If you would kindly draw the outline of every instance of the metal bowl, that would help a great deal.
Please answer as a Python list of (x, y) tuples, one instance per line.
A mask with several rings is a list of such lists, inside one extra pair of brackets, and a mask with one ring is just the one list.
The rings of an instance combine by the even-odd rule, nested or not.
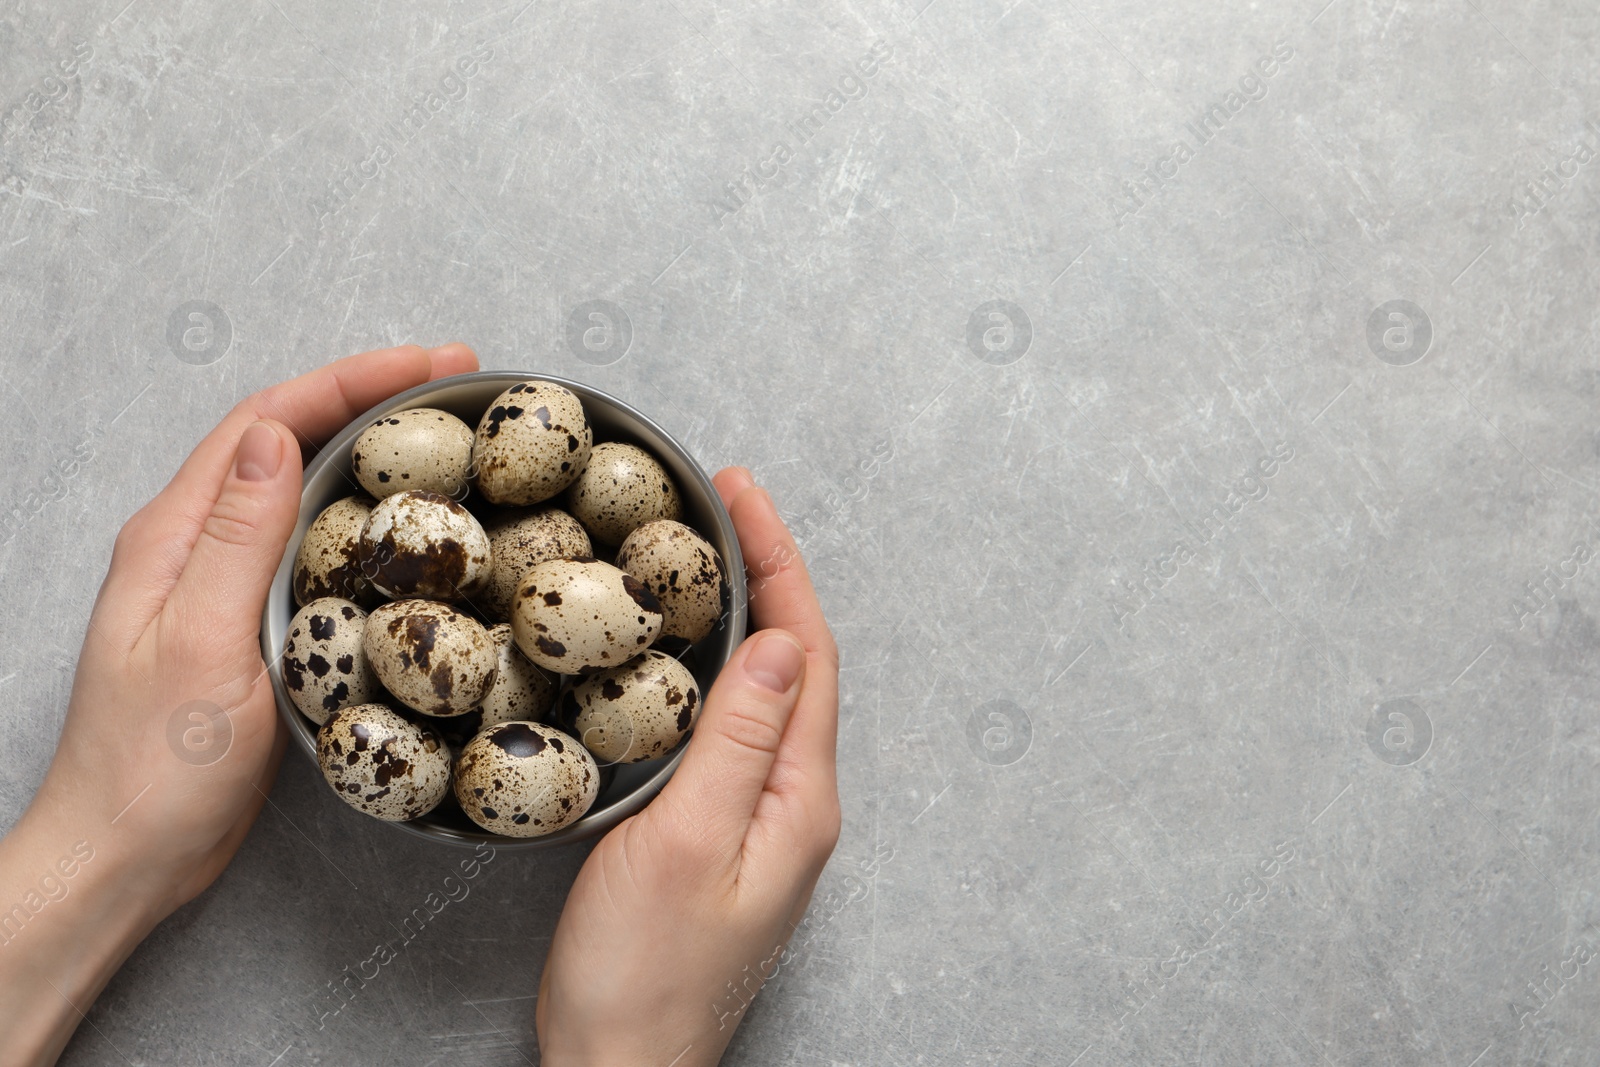
[[(316, 764), (316, 727), (297, 711), (285, 688), (281, 672), (281, 653), (290, 623), (297, 609), (291, 589), (294, 557), (308, 526), (325, 507), (342, 497), (364, 492), (351, 474), (350, 455), (354, 439), (378, 416), (414, 407), (434, 407), (453, 413), (473, 428), (495, 397), (515, 383), (535, 379), (559, 383), (580, 396), (597, 441), (623, 441), (641, 446), (655, 456), (674, 477), (682, 495), (685, 522), (706, 537), (720, 554), (727, 574), (725, 609), (716, 629), (682, 656), (705, 693), (745, 635), (748, 623), (744, 563), (730, 518), (706, 471), (664, 429), (625, 403), (584, 383), (532, 372), (483, 371), (436, 380), (398, 395), (358, 417), (326, 445), (306, 468), (299, 521), (271, 588), (262, 620), (261, 639), (279, 709), (299, 751)], [(682, 744), (667, 758), (618, 767), (590, 810), (574, 824), (544, 837), (517, 839), (488, 833), (469, 821), (448, 797), (435, 811), (416, 820), (391, 824), (406, 832), (441, 843), (472, 847), (486, 841), (506, 850), (548, 848), (598, 837), (648, 804), (670, 778), (683, 757)]]

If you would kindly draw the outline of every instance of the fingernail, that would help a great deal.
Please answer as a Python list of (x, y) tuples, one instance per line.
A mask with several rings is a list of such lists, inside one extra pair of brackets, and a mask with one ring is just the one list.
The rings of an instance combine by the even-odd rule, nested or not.
[(280, 438), (271, 425), (263, 421), (256, 421), (247, 428), (237, 448), (234, 468), (236, 476), (241, 480), (249, 482), (268, 481), (278, 473), (282, 458), (282, 446)]
[(768, 633), (759, 639), (745, 661), (745, 671), (748, 677), (758, 685), (778, 693), (786, 693), (798, 677), (804, 665), (805, 651), (798, 641), (785, 633)]

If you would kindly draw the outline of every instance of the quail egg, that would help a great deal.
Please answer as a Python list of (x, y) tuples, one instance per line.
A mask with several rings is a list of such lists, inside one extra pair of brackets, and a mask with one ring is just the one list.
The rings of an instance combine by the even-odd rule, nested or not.
[(375, 502), (358, 494), (338, 500), (322, 511), (310, 525), (297, 551), (293, 571), (292, 587), (297, 604), (302, 606), (322, 597), (341, 597), (369, 607), (381, 599), (361, 569), (359, 554), (360, 535)]
[(500, 623), (487, 631), (497, 650), (498, 666), (493, 687), (479, 706), (461, 715), (443, 718), (432, 718), (430, 723), (448, 743), (453, 751), (459, 751), (474, 736), (486, 727), (512, 721), (546, 721), (553, 707), (559, 688), (558, 679), (529, 661), (515, 645), (510, 625)]
[(537, 563), (556, 558), (593, 556), (593, 549), (589, 536), (580, 523), (566, 512), (554, 507), (542, 507), (499, 516), (489, 521), (485, 527), (491, 545), (491, 576), (484, 592), (476, 601), (491, 618), (508, 620), (517, 584), (526, 571)]
[(460, 715), (480, 705), (490, 692), (496, 679), (499, 657), (494, 643), (480, 623), (441, 602), (412, 599), (385, 604), (375, 608), (366, 621), (363, 645), (377, 678), (400, 703), (434, 717)]
[(671, 753), (698, 718), (701, 696), (695, 677), (676, 658), (656, 650), (648, 650), (626, 664), (590, 675), (571, 689), (564, 699), (565, 717), (571, 720), (573, 731), (601, 764), (641, 762)]
[(324, 776), (342, 800), (363, 813), (388, 821), (408, 821), (431, 811), (448, 793), (451, 777), (449, 750), (432, 730), (409, 721), (382, 704), (360, 704), (338, 710), (322, 725), (317, 734), (317, 757)]
[(301, 713), (319, 725), (341, 707), (368, 703), (380, 695), (381, 688), (363, 650), (363, 633), (368, 614), (352, 601), (334, 597), (316, 599), (301, 609), (291, 621), (281, 660), (281, 674), (290, 698)]
[(547, 500), (566, 488), (578, 477), (589, 459), (594, 436), (578, 395), (560, 385), (542, 381), (528, 381), (511, 386), (493, 402), (478, 424), (473, 445), (473, 464), (478, 489), (489, 502), (502, 505), (528, 505)]
[(516, 644), (529, 659), (544, 669), (565, 674), (587, 673), (623, 663), (650, 645), (663, 623), (659, 601), (640, 581), (611, 565), (588, 557), (547, 561), (535, 565), (523, 576), (515, 595), (511, 620)]
[(487, 632), (496, 649), (498, 666), (494, 683), (480, 705), (483, 726), (512, 721), (543, 721), (554, 704), (559, 688), (559, 680), (529, 660), (515, 644), (512, 628), (508, 623), (490, 627)]
[(447, 412), (432, 408), (415, 408), (382, 416), (365, 429), (352, 446), (351, 467), (358, 481), (372, 496), (380, 499), (404, 490), (428, 490), (460, 500), (467, 490), (474, 432), (462, 420)]
[(659, 462), (642, 448), (622, 442), (605, 442), (594, 446), (588, 464), (569, 490), (566, 498), (568, 509), (585, 527), (596, 541), (616, 546), (641, 524), (658, 519), (680, 519), (682, 512), (680, 495), (671, 478)]
[(362, 571), (379, 591), (392, 598), (418, 597), (453, 600), (471, 597), (490, 575), (490, 548), (488, 538), (475, 517), (463, 506), (441, 494), (424, 490), (406, 490), (384, 498), (375, 505), (361, 532), (360, 553)]
[(509, 722), (486, 728), (468, 743), (455, 765), (455, 795), (464, 813), (477, 825), (489, 831), (513, 837), (535, 837), (555, 832), (582, 817), (593, 804), (599, 792), (599, 769), (590, 753), (575, 739), (550, 726), (527, 722)]
[(724, 571), (718, 551), (699, 533), (680, 522), (665, 519), (644, 523), (626, 537), (616, 557), (616, 565), (646, 585), (661, 602), (664, 619), (660, 637), (664, 645), (667, 638), (690, 645), (710, 635), (721, 615)]

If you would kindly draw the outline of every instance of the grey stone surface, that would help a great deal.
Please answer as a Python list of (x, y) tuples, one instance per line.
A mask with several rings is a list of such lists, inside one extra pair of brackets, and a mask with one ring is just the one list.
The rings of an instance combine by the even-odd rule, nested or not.
[[(654, 414), (709, 465), (748, 463), (798, 527), (843, 651), (842, 840), (788, 966), (754, 1005), (726, 1061), (737, 1064), (1582, 1064), (1600, 1041), (1596, 968), (1567, 961), (1600, 939), (1597, 725), (1600, 516), (1595, 292), (1600, 14), (1580, 0), (1137, 2), (829, 0), (770, 9), (704, 0), (320, 5), (301, 0), (65, 2), (0, 6), (0, 322), (5, 323), (0, 646), (0, 820), (14, 821), (44, 773), (114, 531), (239, 397), (338, 355), (392, 343), (470, 341), (486, 364), (580, 376)], [(318, 1030), (321, 998), (447, 873), (455, 859), (344, 809), (292, 751), (266, 813), (218, 885), (159, 929), (104, 993), (64, 1058), (66, 1064), (517, 1064), (536, 1061), (531, 999), (545, 946), (582, 853), (498, 861), (345, 1011)], [(632, 327), (627, 351), (573, 351), (568, 315), (593, 299), (621, 306)], [(872, 78), (840, 81), (879, 42), (888, 55)], [(1410, 301), (1422, 319), (1368, 319), (1390, 300)], [(93, 457), (63, 477), (56, 461), (85, 446)], [(478, 48), (473, 77), (451, 81), (452, 64)]]

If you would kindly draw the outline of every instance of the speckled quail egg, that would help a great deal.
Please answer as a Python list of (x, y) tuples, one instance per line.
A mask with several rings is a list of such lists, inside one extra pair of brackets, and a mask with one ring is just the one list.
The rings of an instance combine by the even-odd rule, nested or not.
[(513, 385), (494, 400), (479, 422), (474, 439), (473, 464), (478, 489), (489, 502), (502, 505), (528, 505), (547, 500), (566, 488), (577, 478), (589, 460), (594, 435), (578, 396), (564, 387), (551, 382), (531, 381)]
[(509, 722), (487, 728), (470, 741), (455, 764), (455, 795), (462, 809), (473, 822), (486, 830), (512, 837), (533, 837), (553, 833), (585, 815), (598, 795), (600, 774), (594, 759), (577, 740), (552, 727), (528, 722)]
[(662, 465), (646, 451), (634, 445), (620, 442), (605, 442), (594, 446), (587, 466), (568, 491), (566, 498), (567, 508), (585, 527), (594, 539), (609, 545), (618, 545), (633, 530), (646, 522), (662, 519), (679, 519), (683, 513), (679, 491)]
[(354, 442), (351, 455), (352, 471), (364, 489), (378, 499), (406, 490), (429, 490), (460, 500), (467, 491), (474, 431), (453, 414), (434, 408), (414, 408), (382, 416), (366, 428)]
[(612, 565), (593, 559), (577, 558), (539, 562), (523, 576), (514, 600), (511, 623), (516, 643), (526, 657), (545, 669), (562, 674), (587, 673), (626, 662), (652, 643), (663, 620), (658, 599), (641, 582)]
[(558, 678), (530, 662), (515, 645), (510, 624), (501, 624), (489, 628), (487, 632), (497, 649), (498, 665), (494, 685), (478, 707), (458, 716), (441, 718), (430, 717), (430, 723), (456, 753), (472, 738), (485, 727), (512, 721), (546, 721), (554, 706), (560, 685)]
[(570, 690), (564, 700), (573, 731), (600, 763), (631, 763), (657, 758), (672, 752), (697, 719), (702, 698), (697, 682), (687, 668), (673, 657), (657, 650), (648, 650), (626, 664), (590, 675)]
[(392, 598), (417, 597), (452, 600), (470, 598), (488, 579), (491, 567), (489, 539), (475, 517), (461, 505), (438, 492), (409, 490), (388, 496), (375, 505), (360, 534), (360, 556), (362, 571), (379, 591)]
[(284, 685), (296, 707), (308, 718), (319, 725), (341, 707), (368, 703), (380, 695), (380, 686), (363, 650), (363, 636), (368, 614), (352, 601), (328, 596), (313, 601), (301, 609), (290, 622), (280, 666)]
[(483, 727), (511, 721), (543, 721), (554, 705), (560, 684), (557, 678), (530, 661), (515, 644), (512, 628), (509, 624), (500, 624), (487, 629), (488, 636), (495, 646), (497, 657), (497, 671), (494, 683), (480, 705)]
[(344, 708), (333, 714), (317, 733), (317, 758), (325, 778), (342, 800), (363, 813), (388, 821), (409, 821), (430, 811), (448, 794), (451, 778), (450, 752), (432, 729), (410, 722), (382, 704), (364, 704)]
[(616, 565), (645, 584), (659, 598), (664, 617), (660, 640), (664, 643), (670, 638), (688, 645), (701, 640), (715, 628), (721, 613), (724, 570), (718, 551), (695, 530), (675, 520), (658, 520), (639, 526), (624, 540), (616, 558)]
[(498, 651), (483, 625), (442, 602), (412, 599), (385, 604), (374, 609), (367, 619), (363, 640), (365, 652), (379, 680), (401, 704), (429, 715), (448, 716), (463, 714), (479, 706), (492, 689), (498, 669)]
[(577, 520), (557, 507), (542, 507), (498, 516), (485, 524), (491, 547), (491, 576), (483, 594), (475, 601), (492, 618), (509, 620), (512, 601), (519, 581), (530, 567), (550, 559), (593, 556), (593, 548), (588, 534)]
[(365, 606), (376, 604), (381, 598), (361, 569), (359, 554), (360, 535), (375, 502), (360, 495), (344, 498), (328, 506), (311, 523), (297, 551), (293, 570), (292, 587), (297, 604), (302, 606), (322, 597), (341, 597)]

